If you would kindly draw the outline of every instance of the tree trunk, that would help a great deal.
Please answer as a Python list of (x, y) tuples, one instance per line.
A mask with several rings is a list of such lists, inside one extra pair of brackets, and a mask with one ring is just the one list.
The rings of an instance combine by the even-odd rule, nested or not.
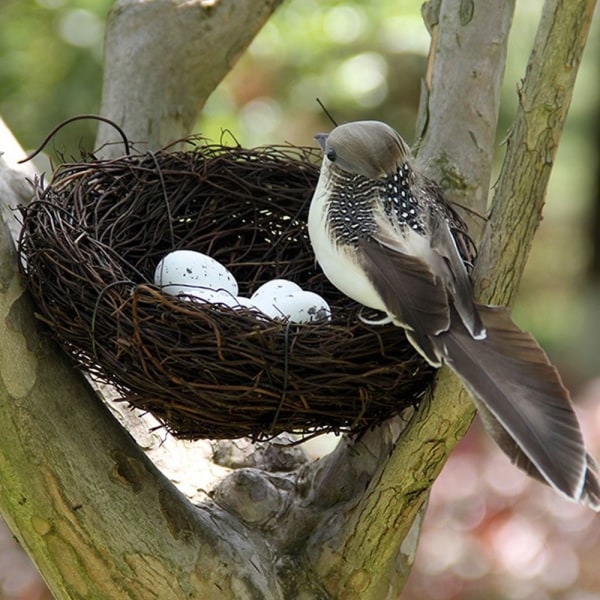
[[(232, 68), (260, 29), (282, 0), (189, 0), (154, 0), (148, 3), (137, 0), (117, 0), (108, 18), (105, 39), (104, 72), (101, 114), (119, 124), (140, 151), (156, 150), (190, 134), (197, 119), (198, 113), (216, 86)], [(115, 140), (115, 131), (106, 124), (100, 124), (97, 139), (98, 147)], [(104, 147), (102, 153), (104, 157), (122, 154), (122, 145)]]
[[(357, 440), (344, 439), (332, 454), (283, 476), (257, 468), (240, 468), (221, 481), (208, 500), (194, 507), (153, 465), (40, 327), (16, 272), (16, 261), (8, 228), (0, 228), (0, 420), (4, 425), (0, 445), (0, 508), (12, 530), (35, 561), (57, 598), (340, 598), (368, 600), (397, 597), (410, 570), (429, 489), (473, 415), (473, 408), (453, 376), (442, 369), (429, 402), (425, 400), (407, 423), (397, 418)], [(450, 0), (427, 3), (426, 18), (434, 37), (421, 114), (418, 162), (440, 176), (451, 197), (471, 200), (479, 211), (487, 196), (498, 99), (512, 9), (512, 2)], [(486, 301), (507, 301), (519, 280), (513, 266), (523, 264), (540, 215), (547, 178), (565, 116), (595, 2), (547, 0), (526, 80), (520, 95), (521, 105), (476, 270), (476, 284)], [(218, 66), (200, 83), (197, 70), (209, 69), (184, 48), (170, 48), (180, 39), (189, 41), (190, 14), (214, 15), (220, 28), (235, 27), (226, 17), (233, 4), (225, 1), (213, 3), (120, 2), (112, 13), (107, 38), (107, 59), (103, 111), (126, 129), (128, 136), (154, 149), (189, 132), (196, 110), (250, 40), (231, 29), (228, 50), (220, 46), (214, 60)], [(1, 198), (13, 204), (22, 197), (12, 170), (0, 159)], [(184, 34), (168, 28), (162, 46), (162, 22), (172, 11)], [(112, 45), (122, 44), (136, 58), (122, 63)], [(275, 4), (262, 2), (260, 11), (239, 14), (257, 16), (254, 27)], [(153, 38), (160, 50), (146, 63), (144, 57)], [(101, 128), (98, 139), (102, 144), (113, 134)]]

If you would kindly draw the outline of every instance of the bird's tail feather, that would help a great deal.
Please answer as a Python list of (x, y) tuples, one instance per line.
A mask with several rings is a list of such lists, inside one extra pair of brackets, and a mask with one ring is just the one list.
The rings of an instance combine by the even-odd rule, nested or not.
[(594, 458), (588, 454), (586, 455), (587, 463), (587, 468), (582, 500), (584, 502), (590, 507), (596, 511), (600, 511), (600, 467)]
[(483, 340), (474, 339), (456, 314), (452, 314), (452, 325), (449, 331), (435, 336), (432, 340), (439, 356), (459, 377), (472, 395), (488, 431), (515, 464), (530, 474), (544, 481), (574, 500), (586, 502), (593, 508), (600, 510), (600, 488), (597, 465), (586, 453), (579, 425), (571, 404), (568, 392), (563, 385), (557, 372), (533, 337), (517, 328), (504, 308), (478, 306), (479, 311), (488, 336)]

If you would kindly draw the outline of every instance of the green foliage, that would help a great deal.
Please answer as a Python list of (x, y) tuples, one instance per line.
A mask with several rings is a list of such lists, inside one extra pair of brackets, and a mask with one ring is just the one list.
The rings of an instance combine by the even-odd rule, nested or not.
[[(51, 128), (65, 118), (79, 113), (99, 111), (102, 71), (102, 44), (105, 19), (113, 0), (4, 0), (0, 5), (0, 113), (25, 147), (34, 148)], [(72, 126), (61, 134), (56, 143), (77, 155), (80, 144), (89, 149), (93, 143), (96, 128), (93, 123), (83, 122)]]
[(315, 99), (320, 98), (337, 122), (374, 117), (392, 122), (408, 139), (412, 139), (420, 92), (420, 78), (424, 72), (429, 43), (429, 35), (421, 19), (419, 0), (364, 2), (346, 2), (303, 0), (290, 0), (282, 5), (251, 46), (249, 51), (207, 103), (199, 129), (211, 137), (219, 137), (220, 128), (230, 128), (244, 145), (280, 141), (284, 136), (298, 143), (311, 143), (314, 132), (330, 128), (331, 124)]

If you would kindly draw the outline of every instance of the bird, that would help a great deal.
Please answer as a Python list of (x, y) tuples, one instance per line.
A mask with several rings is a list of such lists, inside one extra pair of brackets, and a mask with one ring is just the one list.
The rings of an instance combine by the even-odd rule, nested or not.
[(319, 176), (309, 207), (308, 234), (317, 261), (325, 275), (338, 290), (360, 304), (385, 314), (384, 320), (402, 328), (410, 344), (432, 367), (448, 366), (457, 375), (474, 402), (486, 430), (515, 465), (533, 477), (549, 485), (565, 497), (600, 511), (600, 467), (585, 448), (582, 433), (568, 392), (557, 370), (532, 335), (521, 330), (512, 320), (507, 308), (476, 303), (470, 272), (473, 253), (465, 223), (447, 199), (439, 185), (417, 170), (409, 147), (396, 130), (381, 121), (355, 121), (336, 126), (330, 133), (315, 136), (323, 152)]

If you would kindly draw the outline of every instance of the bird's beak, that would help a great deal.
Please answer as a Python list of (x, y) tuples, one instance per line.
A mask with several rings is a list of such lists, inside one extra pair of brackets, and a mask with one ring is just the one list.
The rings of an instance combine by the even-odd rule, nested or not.
[(326, 148), (326, 141), (328, 137), (329, 134), (323, 133), (319, 133), (314, 136), (314, 138), (318, 143), (323, 152), (325, 152)]

